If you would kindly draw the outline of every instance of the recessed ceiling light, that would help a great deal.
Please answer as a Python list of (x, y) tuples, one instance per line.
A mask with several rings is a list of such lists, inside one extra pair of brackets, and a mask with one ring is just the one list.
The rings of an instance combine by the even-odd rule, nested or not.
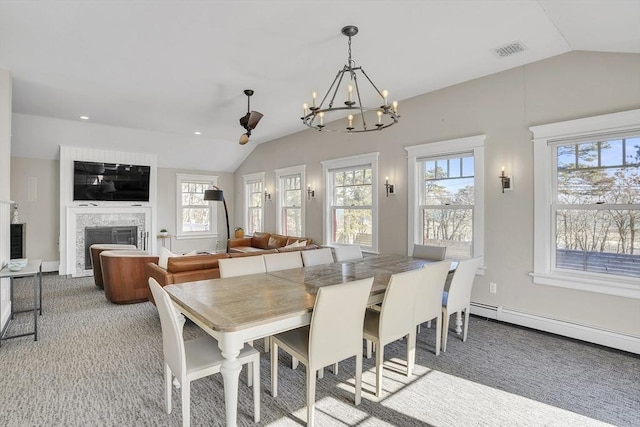
[(194, 131), (194, 134), (197, 135), (201, 135), (201, 132), (199, 131)]
[(91, 119), (87, 116), (80, 116), (79, 118), (83, 120), (88, 120)]

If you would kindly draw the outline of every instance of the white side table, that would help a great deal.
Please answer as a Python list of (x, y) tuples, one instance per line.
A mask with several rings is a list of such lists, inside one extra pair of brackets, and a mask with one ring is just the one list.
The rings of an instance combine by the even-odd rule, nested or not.
[[(42, 260), (37, 260), (29, 260), (27, 265), (19, 271), (10, 271), (7, 266), (0, 270), (0, 278), (10, 278), (10, 288), (11, 310), (9, 319), (0, 333), (0, 346), (3, 340), (34, 335), (34, 341), (37, 341), (37, 325), (38, 313), (42, 315)], [(33, 304), (32, 308), (19, 310), (15, 310), (13, 298), (13, 292), (14, 278), (28, 277), (33, 276)], [(25, 312), (33, 312), (34, 325), (33, 332), (7, 336), (5, 335), (10, 324), (13, 319), (15, 314)]]

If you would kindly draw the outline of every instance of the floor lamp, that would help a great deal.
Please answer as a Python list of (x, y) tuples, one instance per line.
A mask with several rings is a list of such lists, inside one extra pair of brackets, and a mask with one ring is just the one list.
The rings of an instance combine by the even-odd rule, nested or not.
[(229, 245), (230, 233), (228, 213), (226, 202), (224, 196), (223, 191), (216, 186), (213, 186), (213, 189), (205, 190), (204, 195), (204, 200), (211, 201), (222, 201), (224, 206), (226, 223), (227, 239), (226, 252), (229, 253)]

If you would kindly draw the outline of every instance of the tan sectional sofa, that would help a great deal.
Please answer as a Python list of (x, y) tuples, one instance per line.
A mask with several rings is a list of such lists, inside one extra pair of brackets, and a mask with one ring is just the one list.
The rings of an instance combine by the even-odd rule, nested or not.
[(218, 261), (222, 258), (250, 256), (256, 256), (268, 253), (286, 252), (293, 250), (310, 250), (320, 248), (317, 245), (312, 244), (294, 248), (287, 248), (283, 247), (270, 249), (261, 249), (253, 251), (229, 253), (207, 254), (203, 254), (169, 257), (167, 263), (167, 268), (165, 269), (159, 266), (158, 263), (151, 263), (147, 264), (147, 273), (148, 277), (152, 277), (162, 286), (179, 283), (202, 280), (220, 278)]
[(287, 236), (269, 233), (254, 233), (254, 235), (240, 238), (229, 239), (229, 253), (261, 252), (267, 250), (278, 249), (279, 251), (286, 250), (299, 250), (296, 244), (302, 244), (305, 246), (310, 246), (317, 247), (310, 238), (302, 237)]

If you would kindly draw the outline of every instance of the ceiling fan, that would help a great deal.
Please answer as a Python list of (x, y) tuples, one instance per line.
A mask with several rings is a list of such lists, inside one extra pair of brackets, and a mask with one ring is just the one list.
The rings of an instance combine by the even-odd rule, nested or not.
[(254, 91), (250, 89), (246, 89), (243, 93), (247, 96), (247, 100), (248, 106), (246, 115), (240, 118), (239, 121), (241, 125), (247, 132), (241, 135), (239, 142), (240, 145), (244, 145), (248, 142), (251, 135), (251, 131), (255, 128), (263, 116), (263, 114), (259, 112), (250, 110), (250, 97), (253, 95)]

